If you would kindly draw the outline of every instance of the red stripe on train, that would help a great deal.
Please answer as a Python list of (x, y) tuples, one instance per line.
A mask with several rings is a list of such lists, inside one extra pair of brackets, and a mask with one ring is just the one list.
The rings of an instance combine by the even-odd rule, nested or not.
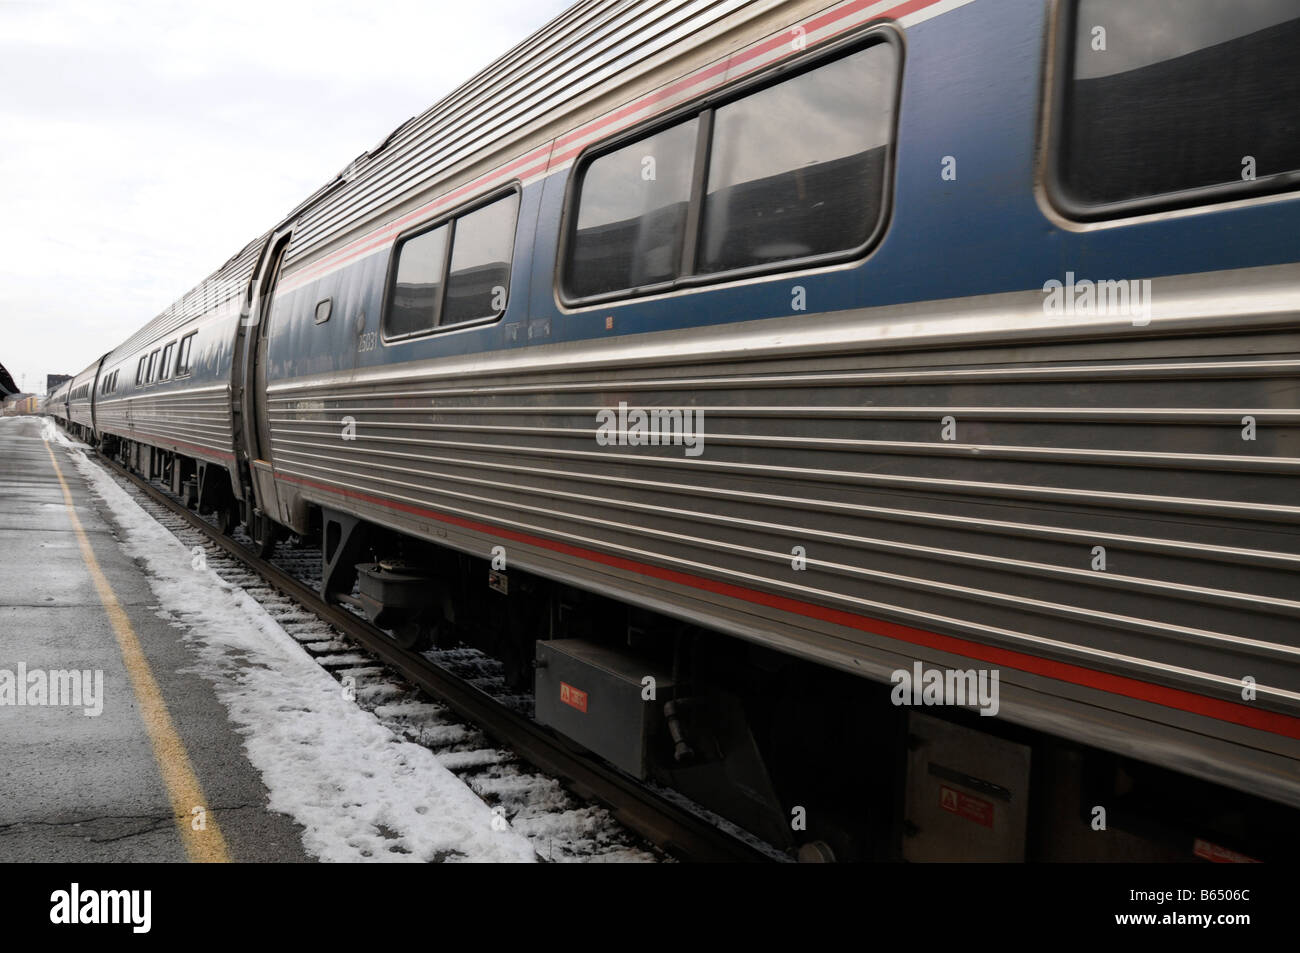
[[(812, 20), (796, 24), (779, 34), (750, 48), (739, 51), (722, 61), (646, 95), (640, 99), (557, 139), (556, 146), (557, 151), (583, 139), (617, 121), (635, 115), (649, 106), (670, 98), (722, 73), (726, 74), (738, 66), (790, 43), (790, 33), (796, 25), (808, 32), (815, 32), (858, 13), (875, 4), (880, 0), (856, 0), (858, 1), (828, 12)], [(943, 0), (909, 0), (876, 15), (873, 19), (898, 19), (909, 14), (936, 4)], [(584, 147), (553, 157), (552, 164), (578, 153)], [(846, 27), (822, 40), (830, 39), (852, 27)], [(771, 64), (761, 63), (759, 67)]]
[[(471, 193), (486, 189), (495, 184), (502, 184), (515, 177), (526, 178), (546, 170), (546, 154), (551, 150), (549, 145), (534, 150), (522, 158), (438, 198), (392, 222), (386, 224), (328, 256), (309, 265), (285, 278), (284, 284), (289, 290), (303, 285), (331, 270), (360, 258), (389, 243), (400, 230), (427, 217), (433, 212)], [(541, 164), (520, 169), (528, 164), (537, 162), (537, 156), (542, 156)]]
[(623, 558), (362, 493), (337, 488), (311, 480), (277, 473), (276, 478), (354, 499), (549, 550), (774, 609), (1017, 670), (1291, 738), (1300, 740), (1300, 718), (1105, 672), (863, 616)]

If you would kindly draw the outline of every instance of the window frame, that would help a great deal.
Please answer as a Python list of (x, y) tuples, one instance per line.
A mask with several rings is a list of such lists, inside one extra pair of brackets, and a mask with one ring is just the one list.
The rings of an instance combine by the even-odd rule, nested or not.
[(1048, 47), (1051, 59), (1044, 77), (1047, 86), (1043, 101), (1049, 104), (1044, 134), (1042, 180), (1047, 200), (1057, 212), (1070, 220), (1083, 223), (1102, 222), (1160, 212), (1215, 206), (1245, 198), (1275, 195), (1300, 189), (1300, 169), (1248, 181), (1234, 181), (1100, 204), (1080, 202), (1070, 196), (1063, 180), (1062, 170), (1069, 90), (1074, 74), (1074, 52), (1080, 0), (1056, 0), (1053, 16), (1049, 18)]
[[(193, 346), (193, 340), (199, 332), (195, 330), (183, 335), (178, 341), (175, 378), (187, 377), (191, 375), (193, 370), (192, 356)], [(181, 363), (183, 358), (186, 362), (182, 369)]]
[[(502, 319), (509, 307), (515, 281), (515, 259), (519, 247), (518, 234), (523, 195), (521, 183), (516, 179), (482, 194), (397, 236), (388, 265), (381, 308), (380, 339), (383, 346), (398, 345), (443, 333), (463, 330), (495, 323)], [(396, 335), (389, 335), (388, 326), (402, 247), (409, 241), (447, 224), (449, 230), (443, 256), (439, 304), (437, 318), (441, 320), (456, 235), (456, 223), (458, 219), (514, 194), (516, 198), (509, 277), (505, 307), (497, 314), (446, 325), (439, 324), (427, 329)]]
[(159, 374), (158, 379), (160, 382), (172, 379), (173, 375), (174, 365), (173, 357), (176, 353), (175, 349), (178, 341), (173, 341), (163, 346), (159, 364)]
[(157, 372), (158, 370), (158, 364), (157, 360), (161, 355), (161, 347), (151, 351), (149, 357), (149, 363), (146, 374), (146, 384), (152, 384), (158, 380)]
[[(769, 66), (660, 115), (587, 146), (576, 159), (566, 187), (554, 276), (554, 294), (563, 308), (575, 309), (673, 292), (735, 282), (754, 277), (806, 271), (864, 259), (878, 246), (892, 221), (897, 146), (906, 51), (902, 35), (894, 21), (877, 21)], [(702, 237), (709, 159), (712, 151), (715, 113), (718, 109), (879, 43), (892, 45), (895, 57), (889, 138), (885, 153), (879, 215), (865, 241), (850, 249), (708, 273), (695, 273), (648, 285), (585, 296), (571, 295), (567, 286), (569, 257), (574, 241), (582, 189), (588, 169), (596, 159), (693, 118), (700, 119), (681, 261), (692, 261), (698, 269), (698, 248)]]

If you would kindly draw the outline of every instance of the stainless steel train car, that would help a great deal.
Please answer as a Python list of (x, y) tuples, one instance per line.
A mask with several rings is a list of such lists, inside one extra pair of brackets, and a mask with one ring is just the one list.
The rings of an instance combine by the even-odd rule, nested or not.
[(103, 356), (74, 376), (70, 384), (67, 405), (67, 418), (69, 430), (82, 440), (93, 441), (97, 438), (94, 418), (96, 390), (99, 384), (99, 373), (103, 361)]
[[(1300, 648), (1297, 372), (1300, 368), (1300, 69), (1300, 11), (1284, 0), (1129, 4), (1114, 0), (774, 0), (701, 2), (586, 0), (366, 154), (182, 301), (74, 381), (70, 421), (271, 547), (287, 533), (322, 540), (326, 591), (355, 602), (406, 645), (469, 641), (504, 661), (508, 680), (535, 684), (538, 718), (621, 767), (676, 788), (803, 857), (853, 859), (1243, 859), (1286, 855), (1300, 839)], [(104, 370), (118, 389), (93, 395)]]
[(255, 240), (193, 290), (104, 358), (104, 373), (107, 379), (98, 399), (96, 421), (108, 447), (143, 472), (167, 480), (178, 493), (187, 485), (195, 503), (220, 513), (227, 526), (233, 526), (242, 494), (236, 495), (241, 483), (235, 457), (233, 429), (237, 411), (232, 401), (232, 347), (245, 314), (244, 305), (250, 275), (265, 238)]
[(65, 381), (53, 390), (45, 401), (45, 413), (60, 423), (66, 425), (68, 420), (68, 399), (71, 388), (71, 381)]

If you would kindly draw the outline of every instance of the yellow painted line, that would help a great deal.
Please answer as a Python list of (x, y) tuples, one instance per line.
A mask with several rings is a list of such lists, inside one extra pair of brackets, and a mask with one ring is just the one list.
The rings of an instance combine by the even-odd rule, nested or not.
[[(70, 521), (78, 539), (83, 558), (113, 629), (171, 803), (179, 834), (191, 862), (230, 862), (226, 842), (214, 815), (209, 808), (183, 742), (176, 730), (149, 664), (127, 615), (102, 571), (76, 513), (71, 493), (62, 473), (52, 447), (47, 442), (47, 448), (64, 496)], [(201, 807), (206, 815), (205, 830), (194, 830), (192, 810)]]

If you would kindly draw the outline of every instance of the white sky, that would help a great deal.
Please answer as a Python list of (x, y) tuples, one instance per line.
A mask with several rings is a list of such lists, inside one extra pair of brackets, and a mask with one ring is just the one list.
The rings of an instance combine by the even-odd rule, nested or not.
[(0, 0), (0, 361), (24, 390), (43, 392), (46, 373), (75, 373), (122, 341), (407, 118), (416, 115), (571, 5), (571, 0), (228, 0), (179, 3), (156, 0)]

